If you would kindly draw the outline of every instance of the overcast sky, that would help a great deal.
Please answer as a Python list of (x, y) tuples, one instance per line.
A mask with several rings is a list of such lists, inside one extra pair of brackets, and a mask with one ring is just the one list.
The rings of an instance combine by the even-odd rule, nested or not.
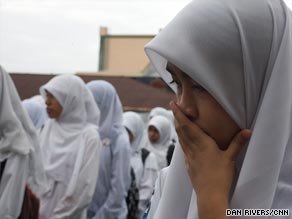
[[(98, 64), (99, 38), (99, 26), (107, 26), (110, 34), (156, 34), (160, 28), (162, 28), (191, 0), (0, 0), (0, 63), (8, 72), (49, 73), (74, 73), (78, 71), (96, 71)], [(292, 0), (287, 0), (289, 5), (292, 6)]]

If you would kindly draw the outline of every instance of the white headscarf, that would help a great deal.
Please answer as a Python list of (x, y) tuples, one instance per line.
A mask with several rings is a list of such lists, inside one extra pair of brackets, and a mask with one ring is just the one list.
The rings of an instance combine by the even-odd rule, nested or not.
[[(252, 128), (252, 136), (245, 155), (239, 177), (232, 198), (231, 207), (240, 209), (247, 208), (256, 208), (269, 209), (274, 207), (292, 209), (292, 179), (291, 175), (292, 163), (291, 121), (292, 103), (292, 33), (291, 12), (281, 0), (263, 0), (259, 1), (249, 0), (242, 1), (226, 0), (195, 0), (185, 7), (166, 28), (145, 47), (146, 52), (155, 68), (168, 83), (172, 80), (170, 74), (165, 70), (167, 60), (176, 65), (207, 90), (221, 105), (237, 123), (242, 128)], [(188, 175), (185, 169), (183, 153), (180, 147), (176, 147), (174, 155), (166, 181), (164, 193), (154, 219), (173, 219), (184, 218), (192, 219), (196, 216), (189, 213), (193, 207), (190, 203), (192, 188)]]
[[(16, 89), (9, 75), (0, 66), (1, 80), (0, 79), (1, 87), (1, 104), (0, 119), (1, 123), (0, 125), (1, 129), (0, 150), (1, 156), (4, 156), (4, 154), (17, 153), (25, 155), (30, 153), (33, 149), (33, 144), (37, 144), (35, 130), (26, 113), (21, 104), (21, 102)], [(4, 159), (0, 159), (1, 162)]]
[(86, 128), (92, 126), (98, 129), (99, 115), (99, 110), (94, 101), (92, 95), (86, 87), (84, 82), (79, 77), (71, 75), (59, 75), (50, 80), (47, 84), (43, 85), (39, 90), (43, 97), (47, 96), (45, 91), (48, 91), (56, 98), (63, 108), (60, 117), (56, 119), (51, 119), (47, 122), (40, 135), (40, 140), (45, 162), (45, 167), (46, 173), (56, 181), (68, 182), (76, 180), (70, 177), (77, 177), (81, 164), (84, 147), (81, 146), (86, 144), (82, 134)]
[(123, 115), (123, 124), (132, 134), (134, 138), (131, 144), (132, 155), (134, 153), (141, 153), (142, 142), (144, 127), (144, 123), (140, 115), (134, 112), (130, 111), (129, 112), (125, 112)]
[(0, 140), (0, 161), (3, 161), (8, 156), (13, 153), (25, 155), (29, 154), (30, 158), (30, 175), (33, 176), (37, 184), (43, 183), (43, 173), (42, 164), (40, 156), (40, 151), (38, 139), (36, 134), (35, 129), (26, 112), (22, 106), (21, 101), (18, 94), (14, 84), (9, 76), (0, 65), (0, 81), (1, 85), (0, 90), (1, 99), (0, 124), (1, 135)]
[(33, 96), (29, 99), (33, 99), (33, 100), (38, 102), (46, 107), (45, 100), (42, 96), (43, 95), (38, 94), (38, 95)]
[(153, 117), (157, 115), (165, 116), (167, 118), (171, 121), (173, 121), (173, 117), (172, 114), (171, 116), (172, 112), (165, 109), (165, 108), (160, 107), (156, 107), (154, 108), (150, 111), (150, 112), (148, 116), (148, 120), (149, 120)]
[(108, 82), (101, 80), (88, 82), (87, 86), (93, 95), (96, 103), (100, 109), (101, 113), (100, 128), (100, 133), (103, 145), (101, 152), (100, 170), (93, 199), (88, 211), (88, 215), (91, 216), (95, 215), (95, 218), (126, 218), (127, 210), (125, 198), (131, 182), (130, 173), (130, 147), (129, 138), (125, 128), (124, 128), (122, 123), (123, 117), (123, 108), (115, 88)]
[(95, 101), (99, 108), (101, 113), (100, 126), (99, 132), (102, 140), (106, 140), (110, 141), (120, 134), (120, 133), (125, 131), (122, 125), (122, 118), (123, 110), (121, 102), (114, 87), (109, 83), (102, 80), (90, 81), (87, 85), (86, 85), (92, 93), (94, 97)]
[[(21, 101), (14, 85), (10, 77), (0, 65), (0, 67), (0, 130), (0, 162), (7, 160), (2, 178), (8, 180), (6, 185), (4, 184), (1, 185), (0, 204), (0, 214), (1, 218), (5, 218), (9, 215), (10, 217), (15, 216), (19, 216), (23, 200), (25, 185), (29, 180), (34, 189), (40, 189), (45, 184), (43, 165), (41, 161), (41, 157), (39, 145), (35, 129), (26, 112), (22, 106)], [(28, 166), (26, 166), (26, 156), (28, 156)], [(1, 197), (2, 194), (5, 197)]]
[(45, 123), (48, 118), (48, 116), (46, 110), (45, 104), (41, 104), (40, 102), (33, 98), (29, 98), (31, 99), (26, 99), (22, 101), (22, 104), (28, 113), (30, 118), (32, 121), (36, 129), (40, 129)]
[(161, 116), (157, 115), (159, 116), (154, 116), (149, 122), (147, 128), (147, 133), (150, 126), (153, 126), (158, 130), (160, 137), (158, 141), (154, 143), (150, 142), (149, 138), (145, 148), (155, 154), (158, 162), (159, 169), (161, 169), (167, 166), (167, 159), (166, 159), (168, 148), (170, 145), (172, 141), (171, 140), (171, 132), (170, 121), (166, 118), (163, 116)]
[(155, 116), (160, 115), (165, 117), (169, 119), (171, 128), (171, 138), (174, 144), (177, 140), (177, 134), (174, 125), (174, 116), (172, 112), (173, 111), (166, 110), (165, 108), (159, 107), (154, 107), (150, 112), (148, 116), (148, 120), (152, 119)]

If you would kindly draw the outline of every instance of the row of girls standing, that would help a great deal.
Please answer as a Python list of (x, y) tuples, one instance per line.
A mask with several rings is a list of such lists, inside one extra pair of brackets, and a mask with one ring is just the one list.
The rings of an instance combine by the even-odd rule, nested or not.
[[(2, 82), (3, 98), (6, 108), (1, 111), (1, 125), (2, 129), (1, 138), (1, 147), (3, 146), (1, 153), (1, 203), (0, 214), (2, 218), (27, 218), (54, 219), (68, 218), (85, 219), (125, 219), (131, 217), (129, 205), (126, 201), (131, 181), (130, 168), (133, 169), (139, 194), (137, 210), (134, 215), (138, 219), (146, 209), (152, 194), (155, 181), (159, 170), (169, 164), (167, 156), (170, 147), (175, 141), (170, 114), (165, 109), (157, 108), (150, 113), (148, 124), (144, 131), (144, 124), (138, 113), (128, 112), (123, 115), (122, 105), (115, 89), (112, 85), (104, 81), (93, 81), (86, 85), (79, 77), (70, 75), (56, 76), (40, 88), (41, 95), (23, 101), (21, 107), (19, 97), (9, 75), (1, 69)], [(13, 161), (12, 156), (14, 152), (21, 155), (29, 155), (22, 161)], [(14, 178), (9, 179), (10, 187), (5, 182), (6, 178), (10, 173), (12, 167), (19, 171), (14, 171)], [(15, 126), (12, 126), (2, 119), (8, 117), (10, 122), (14, 120)], [(22, 146), (17, 146), (21, 142), (27, 142), (25, 150), (21, 150)], [(15, 196), (20, 194), (24, 197), (15, 202)], [(4, 199), (4, 194), (11, 197), (10, 202)], [(9, 132), (5, 133), (8, 126), (14, 127)], [(36, 203), (27, 209), (26, 203)], [(6, 153), (9, 143), (12, 152)], [(14, 134), (17, 140), (13, 142), (11, 138)], [(15, 203), (13, 209), (11, 204)], [(16, 184), (20, 189), (16, 189)], [(32, 189), (36, 194), (32, 193)]]
[[(79, 77), (70, 75), (63, 75), (55, 77), (39, 89), (44, 98), (49, 118), (37, 132), (22, 105), (14, 85), (9, 75), (1, 68), (1, 146), (0, 153), (1, 157), (0, 194), (0, 218), (8, 219), (25, 218), (56, 219), (113, 218), (127, 218), (127, 209), (125, 205), (125, 199), (130, 181), (130, 151), (128, 137), (122, 125), (122, 110), (121, 105), (116, 106), (120, 111), (119, 117), (111, 120), (112, 116), (107, 109), (108, 104), (100, 115), (98, 106), (104, 109), (102, 105), (109, 98), (116, 96), (115, 89), (107, 89), (111, 86), (102, 86), (101, 101), (96, 101), (90, 91)], [(108, 156), (112, 156), (110, 161)]]

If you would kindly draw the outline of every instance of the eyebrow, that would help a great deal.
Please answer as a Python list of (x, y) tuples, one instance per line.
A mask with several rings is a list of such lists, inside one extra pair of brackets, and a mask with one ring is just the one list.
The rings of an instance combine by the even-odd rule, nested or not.
[[(195, 86), (202, 86), (198, 83), (187, 74), (181, 70), (182, 74), (183, 77), (186, 78), (190, 79)], [(174, 80), (177, 79), (177, 75), (175, 74), (171, 68), (171, 66), (170, 68), (167, 64), (166, 69), (171, 75)]]
[[(171, 74), (172, 78), (177, 78), (177, 76), (175, 72), (171, 69), (172, 68), (167, 65), (166, 68), (167, 71)], [(183, 79), (184, 78), (188, 78), (192, 80), (193, 80), (189, 75), (184, 72), (185, 71), (180, 70), (182, 74)]]

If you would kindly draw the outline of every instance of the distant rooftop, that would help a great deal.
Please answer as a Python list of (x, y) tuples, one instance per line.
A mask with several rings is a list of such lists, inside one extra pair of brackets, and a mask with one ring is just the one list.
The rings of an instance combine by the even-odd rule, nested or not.
[[(116, 89), (123, 105), (124, 110), (145, 111), (149, 111), (153, 108), (158, 106), (163, 107), (169, 109), (169, 104), (170, 100), (176, 99), (174, 93), (166, 89), (167, 86), (163, 85), (164, 82), (155, 80), (152, 82), (148, 80), (139, 79), (138, 81), (133, 78), (120, 76), (109, 76), (87, 75), (79, 75), (86, 83), (92, 80), (105, 80), (111, 83)], [(39, 87), (49, 81), (49, 80), (56, 75), (36, 74), (22, 74), (12, 73), (11, 76), (15, 84), (21, 98), (21, 99), (25, 99), (33, 96), (39, 94)], [(147, 84), (147, 80), (149, 83), (151, 84)]]

